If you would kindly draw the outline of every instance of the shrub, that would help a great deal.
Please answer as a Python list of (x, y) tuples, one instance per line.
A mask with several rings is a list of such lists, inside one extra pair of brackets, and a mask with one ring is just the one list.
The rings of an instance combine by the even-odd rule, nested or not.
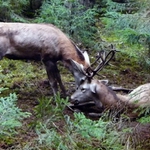
[(106, 14), (105, 12), (105, 17), (102, 18), (104, 24), (105, 22), (105, 28), (103, 34), (106, 38), (106, 34), (110, 40), (110, 36), (111, 38), (111, 42), (113, 41), (119, 45), (120, 46), (122, 46), (124, 42), (124, 48), (121, 48), (125, 50), (127, 49), (126, 53), (133, 55), (137, 58), (139, 63), (143, 65), (145, 68), (149, 69), (150, 61), (150, 31), (149, 20), (150, 22), (149, 15), (149, 11), (147, 11), (147, 9), (150, 4), (150, 2), (146, 0), (142, 1), (129, 1), (126, 3), (118, 3), (114, 2), (111, 0), (105, 0), (107, 5)]
[(0, 16), (0, 20), (3, 21), (16, 21), (23, 22), (27, 22), (27, 20), (25, 20), (22, 16), (23, 10), (26, 9), (24, 8), (28, 6), (29, 2), (28, 0), (20, 0), (22, 1), (14, 0), (4, 0), (6, 1), (0, 0), (0, 12), (1, 12)]
[[(5, 137), (10, 137), (14, 135), (15, 134), (17, 134), (17, 130), (16, 129), (22, 125), (21, 120), (23, 120), (25, 118), (30, 116), (30, 113), (26, 112), (22, 112), (22, 110), (17, 107), (16, 103), (17, 99), (17, 95), (14, 93), (6, 97), (0, 97), (0, 139), (5, 139)], [(0, 94), (4, 89), (5, 88), (0, 88)]]
[(73, 38), (77, 42), (82, 42), (87, 46), (92, 46), (95, 44), (94, 39), (94, 34), (95, 34), (97, 30), (95, 27), (96, 18), (95, 20), (96, 10), (96, 8), (90, 8), (86, 9), (83, 5), (79, 3), (79, 0), (75, 1), (74, 0), (65, 2), (67, 1), (53, 0), (46, 0), (43, 4), (39, 13), (39, 15), (35, 21), (35, 22), (42, 23), (51, 23), (62, 29), (62, 30)]
[(124, 140), (124, 135), (128, 132), (118, 132), (116, 128), (116, 125), (110, 121), (106, 122), (101, 119), (97, 121), (93, 121), (85, 117), (84, 114), (80, 113), (75, 113), (74, 118), (75, 116), (74, 120), (70, 119), (70, 117), (69, 116), (65, 116), (65, 122), (67, 123), (62, 126), (57, 126), (57, 123), (53, 122), (53, 127), (48, 126), (48, 122), (44, 123), (40, 123), (38, 127), (36, 130), (38, 137), (37, 142), (38, 140), (38, 145), (37, 147), (49, 149), (90, 149), (88, 150), (94, 149), (92, 150), (101, 149), (107, 149), (118, 150), (123, 149), (122, 141)]

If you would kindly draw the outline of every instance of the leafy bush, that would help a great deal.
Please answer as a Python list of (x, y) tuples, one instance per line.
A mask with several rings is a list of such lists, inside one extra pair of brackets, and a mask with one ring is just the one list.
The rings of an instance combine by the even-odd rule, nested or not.
[(105, 26), (104, 33), (106, 38), (106, 34), (110, 37), (107, 37), (116, 43), (117, 43), (118, 40), (118, 46), (123, 47), (123, 42), (127, 46), (121, 49), (127, 49), (126, 53), (133, 55), (137, 58), (138, 58), (138, 62), (148, 69), (149, 69), (150, 61), (150, 31), (149, 20), (150, 22), (149, 15), (149, 11), (147, 11), (148, 6), (150, 5), (150, 1), (145, 0), (141, 2), (142, 1), (130, 1), (126, 3), (118, 3), (114, 2), (111, 0), (105, 0), (107, 5), (106, 14), (105, 12), (105, 17), (102, 18), (104, 24), (105, 22)]
[(94, 25), (95, 25), (96, 20), (95, 18), (96, 12), (96, 8), (92, 8), (86, 9), (83, 5), (79, 3), (79, 0), (75, 1), (69, 1), (61, 0), (63, 1), (57, 0), (46, 0), (43, 4), (39, 13), (39, 15), (35, 21), (35, 22), (42, 23), (51, 23), (62, 29), (62, 30), (73, 38), (77, 42), (83, 42), (85, 45), (90, 46), (95, 44), (94, 39), (94, 34), (95, 34), (97, 30)]
[(28, 0), (20, 0), (22, 1), (14, 0), (4, 0), (6, 1), (0, 0), (0, 12), (1, 12), (0, 16), (0, 20), (3, 21), (14, 21), (27, 22), (27, 20), (25, 20), (22, 16), (23, 10), (26, 9), (24, 8), (28, 6), (29, 2)]
[[(16, 106), (17, 97), (15, 93), (14, 93), (12, 94), (11, 94), (7, 97), (0, 97), (0, 139), (5, 139), (5, 136), (10, 137), (17, 133), (17, 132), (16, 128), (21, 127), (22, 124), (21, 121), (22, 120), (25, 118), (30, 116), (30, 113), (26, 112), (21, 112), (23, 111)], [(0, 88), (0, 94), (3, 89), (4, 91), (4, 88)]]

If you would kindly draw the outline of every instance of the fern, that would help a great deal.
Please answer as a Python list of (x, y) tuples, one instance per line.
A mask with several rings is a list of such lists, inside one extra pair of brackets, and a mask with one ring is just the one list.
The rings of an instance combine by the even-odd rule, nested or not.
[[(24, 120), (22, 119), (30, 116), (30, 113), (26, 112), (21, 112), (23, 111), (16, 106), (17, 97), (15, 93), (12, 94), (11, 94), (7, 97), (0, 97), (0, 138), (2, 139), (6, 136), (10, 136), (10, 137), (15, 134), (17, 133), (17, 132), (16, 128), (21, 127), (22, 123), (21, 124), (21, 120)], [(0, 91), (4, 90), (5, 89), (1, 88)]]

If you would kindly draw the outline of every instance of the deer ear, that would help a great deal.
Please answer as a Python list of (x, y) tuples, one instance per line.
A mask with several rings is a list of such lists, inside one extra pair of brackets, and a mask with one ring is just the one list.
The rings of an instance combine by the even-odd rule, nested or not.
[(84, 50), (83, 55), (85, 59), (85, 60), (89, 65), (90, 67), (90, 61), (89, 56), (86, 50), (85, 52)]
[(84, 72), (84, 69), (82, 68), (84, 68), (82, 64), (80, 64), (77, 62), (71, 59), (70, 60), (71, 66), (76, 70), (82, 72)]
[(91, 84), (90, 87), (90, 89), (92, 93), (96, 93), (96, 84)]
[(86, 77), (86, 75), (84, 74), (86, 74), (83, 68), (83, 65), (78, 63), (78, 62), (75, 61), (71, 59), (69, 60), (71, 64), (71, 66), (70, 71), (71, 69), (73, 76), (74, 74), (76, 85), (80, 86), (78, 85), (80, 85), (85, 81)]
[(108, 85), (109, 81), (110, 80), (97, 80), (100, 82), (104, 84), (104, 85)]

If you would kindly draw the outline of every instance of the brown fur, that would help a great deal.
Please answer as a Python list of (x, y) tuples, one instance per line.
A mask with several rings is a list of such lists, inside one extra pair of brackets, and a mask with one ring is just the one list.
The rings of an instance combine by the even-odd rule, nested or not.
[(129, 113), (129, 116), (134, 115), (134, 117), (138, 114), (134, 113), (133, 115), (133, 110), (135, 110), (137, 108), (142, 107), (140, 108), (146, 107), (150, 108), (150, 83), (145, 84), (140, 86), (135, 89), (130, 93), (127, 95), (125, 95), (117, 94), (99, 80), (93, 79), (94, 80), (85, 81), (79, 88), (71, 97), (71, 102), (73, 102), (73, 103), (78, 101), (78, 103), (83, 102), (89, 101), (89, 97), (91, 101), (93, 99), (96, 105), (101, 103), (104, 108), (105, 106), (105, 109), (112, 109), (117, 111), (124, 110), (128, 109), (127, 113)]
[(56, 63), (57, 61), (61, 60), (67, 68), (69, 68), (72, 73), (73, 73), (77, 81), (78, 79), (77, 75), (76, 77), (74, 71), (74, 69), (71, 65), (70, 59), (71, 60), (73, 60), (81, 64), (86, 68), (89, 67), (89, 63), (85, 60), (85, 58), (82, 53), (62, 31), (53, 25), (49, 24), (37, 24), (17, 23), (0, 23), (0, 59), (4, 58), (2, 57), (7, 57), (11, 59), (24, 59), (39, 60), (43, 61), (44, 65), (45, 65), (49, 80), (55, 95), (58, 90), (57, 83), (58, 82), (63, 92), (65, 93), (65, 89), (62, 83)]

